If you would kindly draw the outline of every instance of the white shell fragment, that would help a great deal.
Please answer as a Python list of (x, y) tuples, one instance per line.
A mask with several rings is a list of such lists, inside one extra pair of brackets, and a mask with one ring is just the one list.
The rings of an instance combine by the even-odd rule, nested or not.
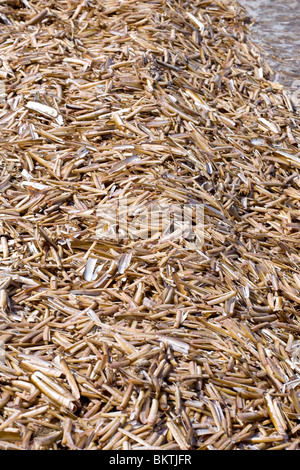
[(27, 181), (29, 181), (33, 178), (32, 177), (29, 172), (25, 169), (23, 169), (21, 173), (21, 175), (25, 178), (26, 178)]
[(265, 139), (261, 138), (254, 138), (250, 140), (250, 143), (255, 146), (259, 146), (263, 145), (262, 146), (266, 145), (266, 143)]
[(96, 279), (97, 278), (97, 274), (94, 273), (95, 268), (98, 260), (95, 258), (90, 257), (87, 261), (85, 270), (84, 275), (84, 279), (89, 282), (90, 282)]
[(203, 33), (205, 28), (205, 25), (197, 18), (192, 14), (189, 12), (186, 13), (187, 15), (194, 24), (199, 27), (201, 33)]
[(30, 101), (26, 104), (26, 108), (27, 108), (40, 114), (47, 117), (50, 117), (56, 120), (56, 122), (61, 126), (64, 122), (62, 117), (55, 108), (49, 106), (35, 101)]
[(132, 256), (132, 252), (127, 252), (129, 253), (124, 253), (121, 257), (118, 263), (118, 272), (121, 274), (123, 274), (130, 264)]
[(33, 101), (29, 101), (26, 105), (27, 108), (37, 112), (43, 115), (55, 118), (57, 118), (58, 114), (57, 110), (56, 109), (38, 102)]
[(260, 118), (258, 119), (261, 124), (269, 130), (275, 134), (279, 134), (280, 132), (280, 128), (275, 124), (271, 122), (264, 118)]
[(186, 89), (186, 94), (194, 100), (196, 106), (197, 106), (205, 110), (206, 111), (210, 111), (210, 108), (198, 94), (190, 89)]
[(51, 188), (47, 185), (41, 183), (29, 181), (25, 181), (21, 183), (23, 187), (24, 186), (29, 186), (35, 188), (33, 189), (41, 190), (47, 189)]
[(4, 308), (7, 305), (8, 301), (6, 290), (2, 289), (0, 289), (0, 308)]
[(190, 347), (187, 343), (177, 339), (178, 338), (173, 338), (162, 335), (157, 335), (158, 340), (159, 339), (170, 346), (174, 351), (184, 354), (188, 354)]

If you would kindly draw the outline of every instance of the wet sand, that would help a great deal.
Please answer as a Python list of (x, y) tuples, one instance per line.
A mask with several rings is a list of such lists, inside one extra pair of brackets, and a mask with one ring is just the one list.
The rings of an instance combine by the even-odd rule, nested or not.
[(270, 65), (274, 70), (275, 74), (274, 80), (284, 84), (292, 92), (300, 88), (300, 0), (291, 0), (289, 3), (282, 0), (239, 0), (241, 5), (244, 7), (249, 15), (255, 22), (252, 27), (252, 38), (255, 43), (263, 49), (264, 53), (267, 58)]

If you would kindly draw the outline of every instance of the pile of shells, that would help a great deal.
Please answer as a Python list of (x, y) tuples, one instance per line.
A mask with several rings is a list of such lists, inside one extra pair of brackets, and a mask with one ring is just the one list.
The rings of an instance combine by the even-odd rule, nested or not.
[[(272, 72), (249, 37), (246, 13), (236, 1), (226, 0), (42, 0), (0, 0), (0, 449), (124, 449), (188, 450), (197, 449), (298, 449), (300, 438), (300, 231), (300, 119), (282, 85), (271, 82)], [(180, 215), (185, 208), (189, 215), (189, 233), (181, 228)], [(162, 215), (161, 223), (149, 228), (148, 212)]]

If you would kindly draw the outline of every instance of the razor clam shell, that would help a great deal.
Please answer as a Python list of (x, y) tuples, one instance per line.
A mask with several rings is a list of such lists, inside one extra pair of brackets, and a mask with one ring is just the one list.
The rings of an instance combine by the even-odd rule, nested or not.
[[(299, 349), (300, 261), (299, 213), (300, 195), (300, 121), (284, 88), (273, 80), (272, 71), (251, 38), (244, 11), (235, 0), (211, 0), (183, 2), (112, 0), (94, 1), (0, 0), (0, 76), (2, 83), (0, 97), (0, 450), (150, 450), (167, 452), (193, 450), (298, 450), (300, 445), (300, 353)], [(185, 209), (188, 222), (183, 228), (180, 217)]]

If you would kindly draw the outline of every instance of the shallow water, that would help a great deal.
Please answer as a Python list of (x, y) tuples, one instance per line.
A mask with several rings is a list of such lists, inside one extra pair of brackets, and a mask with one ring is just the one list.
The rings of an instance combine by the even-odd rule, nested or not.
[(270, 65), (273, 69), (275, 73), (274, 81), (278, 81), (283, 84), (292, 92), (300, 87), (300, 0), (239, 0), (240, 4), (245, 8), (248, 14), (255, 22), (251, 29), (252, 33), (252, 40), (263, 49)]

